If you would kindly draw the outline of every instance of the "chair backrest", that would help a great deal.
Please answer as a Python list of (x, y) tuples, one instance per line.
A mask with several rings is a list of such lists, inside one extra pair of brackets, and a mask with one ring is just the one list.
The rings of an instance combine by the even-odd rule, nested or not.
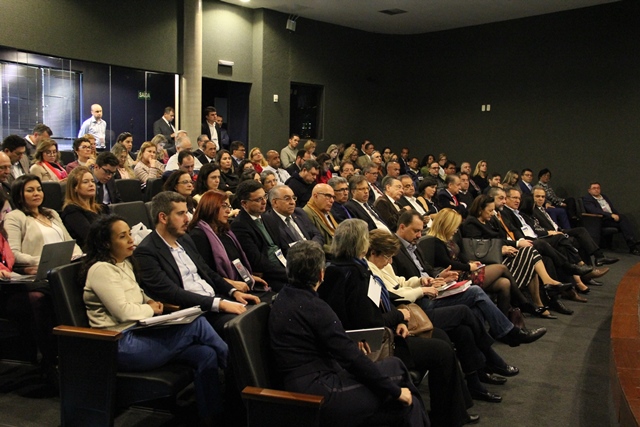
[(78, 262), (55, 268), (48, 273), (48, 280), (54, 303), (56, 316), (60, 324), (71, 326), (85, 327), (89, 327), (89, 323), (86, 312), (86, 308), (83, 299), (83, 285), (77, 282), (83, 264)]
[(123, 202), (144, 201), (143, 194), (141, 188), (141, 181), (137, 179), (119, 179), (114, 182)]
[(147, 180), (145, 192), (145, 201), (151, 201), (153, 197), (157, 194), (162, 191), (163, 186), (164, 182), (161, 178), (151, 178)]
[(75, 161), (76, 159), (75, 153), (72, 151), (66, 150), (62, 150), (58, 153), (60, 153), (60, 159), (62, 163), (62, 164), (66, 165)]
[(151, 223), (147, 208), (143, 201), (132, 201), (134, 202), (119, 203), (110, 205), (110, 209), (111, 213), (122, 216), (131, 228), (141, 222), (148, 228), (151, 228)]
[(268, 325), (270, 306), (265, 303), (261, 303), (249, 309), (244, 313), (227, 322), (225, 326), (225, 334), (230, 353), (228, 358), (231, 362), (231, 366), (238, 386), (240, 390), (247, 386), (279, 389), (282, 384), (276, 384), (275, 366), (270, 348)]
[(58, 182), (53, 182), (49, 181), (47, 182), (42, 182), (42, 188), (44, 195), (42, 206), (60, 212), (62, 209), (64, 198), (63, 186)]
[(427, 235), (419, 239), (417, 246), (421, 251), (425, 262), (427, 262), (430, 266), (434, 267), (435, 257), (435, 241), (436, 237)]

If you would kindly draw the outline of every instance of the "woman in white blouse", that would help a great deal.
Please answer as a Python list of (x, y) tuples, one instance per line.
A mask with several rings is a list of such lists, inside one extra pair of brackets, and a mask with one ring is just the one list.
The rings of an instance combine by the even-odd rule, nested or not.
[[(35, 266), (39, 264), (42, 248), (46, 244), (72, 240), (56, 211), (42, 207), (44, 196), (39, 176), (27, 174), (16, 179), (13, 183), (11, 193), (16, 209), (8, 213), (5, 220), (5, 227), (8, 237), (8, 241), (16, 260), (16, 267)], [(76, 245), (73, 253), (74, 257), (82, 255), (81, 249)]]

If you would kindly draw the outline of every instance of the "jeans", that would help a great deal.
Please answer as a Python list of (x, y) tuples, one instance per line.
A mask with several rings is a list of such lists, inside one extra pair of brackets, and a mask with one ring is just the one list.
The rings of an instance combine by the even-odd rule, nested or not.
[(119, 369), (130, 371), (141, 371), (154, 369), (164, 365), (172, 360), (182, 361), (194, 368), (194, 380), (195, 392), (200, 418), (206, 421), (223, 412), (221, 388), (218, 376), (218, 368), (226, 368), (228, 351), (228, 346), (218, 335), (204, 317), (200, 317), (190, 324), (165, 327), (140, 329), (125, 331), (118, 345), (118, 361)]
[(501, 338), (511, 331), (514, 326), (509, 320), (498, 308), (482, 289), (478, 286), (472, 285), (464, 292), (443, 298), (429, 301), (429, 308), (433, 308), (446, 307), (456, 305), (467, 305), (472, 311), (481, 321), (489, 323), (491, 335), (495, 338)]

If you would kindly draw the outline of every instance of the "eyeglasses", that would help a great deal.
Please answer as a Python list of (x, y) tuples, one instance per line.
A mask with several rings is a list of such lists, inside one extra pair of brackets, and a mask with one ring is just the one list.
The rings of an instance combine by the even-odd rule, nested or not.
[(177, 184), (188, 185), (193, 185), (193, 184), (192, 180), (184, 180), (182, 181), (178, 181)]
[(334, 189), (334, 193), (339, 193), (348, 192), (348, 188), (344, 188), (340, 189)]
[(327, 193), (320, 193), (320, 192), (316, 194), (321, 195), (327, 198), (328, 199), (335, 199), (335, 196), (331, 194)]
[(114, 170), (111, 170), (107, 169), (104, 167), (100, 167), (100, 169), (102, 169), (106, 175), (110, 176), (115, 174), (118, 171)]
[(284, 200), (286, 202), (297, 201), (298, 198), (295, 196), (285, 196), (287, 197), (279, 198), (275, 198), (272, 200)]
[(82, 145), (78, 148), (81, 149), (91, 149), (92, 147), (91, 145), (87, 146), (88, 145)]
[(258, 198), (252, 199), (246, 199), (246, 201), (256, 202), (257, 203), (265, 201), (269, 198), (268, 197), (266, 194), (263, 196)]
[(57, 154), (57, 150), (47, 150), (49, 151), (44, 151), (43, 154), (50, 155), (55, 155)]
[(232, 210), (232, 206), (227, 203), (223, 203), (225, 204), (222, 204), (222, 209), (224, 209), (224, 210), (228, 211)]
[(386, 262), (390, 263), (393, 257), (388, 255), (382, 255), (386, 261)]

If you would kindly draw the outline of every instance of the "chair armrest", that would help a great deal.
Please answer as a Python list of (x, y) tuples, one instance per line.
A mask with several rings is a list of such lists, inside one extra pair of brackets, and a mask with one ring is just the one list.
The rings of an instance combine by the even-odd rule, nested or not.
[(122, 333), (117, 331), (106, 330), (82, 327), (78, 327), (63, 325), (61, 325), (54, 328), (53, 331), (54, 335), (65, 336), (106, 341), (117, 341), (122, 337)]
[(266, 402), (282, 403), (280, 404), (288, 403), (293, 405), (310, 406), (321, 406), (324, 402), (324, 396), (299, 393), (247, 386), (242, 390), (242, 397), (246, 399), (256, 400)]
[(598, 214), (582, 213), (581, 216), (585, 217), (602, 218), (605, 216)]

